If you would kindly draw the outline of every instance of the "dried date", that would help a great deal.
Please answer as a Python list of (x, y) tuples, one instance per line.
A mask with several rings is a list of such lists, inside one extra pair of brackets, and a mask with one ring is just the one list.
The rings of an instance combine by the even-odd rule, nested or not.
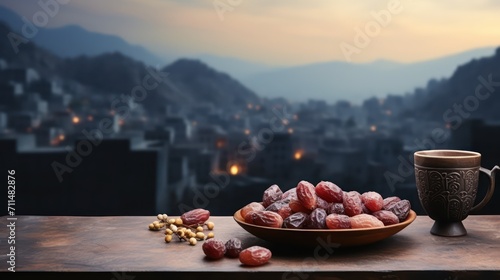
[(351, 222), (349, 216), (340, 214), (331, 214), (326, 217), (326, 224), (327, 228), (332, 229), (347, 229), (351, 228)]
[(364, 205), (372, 212), (378, 211), (381, 210), (384, 204), (382, 196), (378, 193), (373, 191), (368, 191), (370, 192), (366, 192), (361, 195), (361, 199)]
[(250, 266), (257, 266), (262, 265), (268, 262), (272, 256), (272, 254), (270, 250), (266, 248), (259, 246), (252, 246), (242, 251), (239, 255), (239, 259), (242, 264)]
[(300, 203), (298, 199), (291, 199), (289, 203), (289, 206), (293, 212), (300, 212), (309, 213), (312, 211), (306, 208)]
[(309, 210), (312, 210), (316, 208), (317, 200), (317, 196), (316, 194), (314, 185), (306, 181), (300, 181), (297, 186), (296, 189), (298, 201), (302, 204), (303, 207)]
[(330, 204), (331, 203), (329, 203), (325, 200), (318, 196), (317, 199), (316, 208), (321, 208), (327, 210), (329, 208)]
[(277, 201), (281, 200), (283, 193), (279, 187), (278, 185), (274, 184), (264, 191), (263, 198), (262, 202), (264, 207), (267, 207), (273, 203)]
[(206, 256), (211, 259), (221, 259), (225, 254), (226, 250), (224, 242), (221, 241), (216, 239), (210, 239), (206, 241), (202, 244), (202, 249)]
[(359, 193), (355, 191), (351, 191), (344, 194), (343, 203), (345, 214), (352, 217), (363, 213), (362, 204), (361, 198)]
[(387, 210), (392, 212), (398, 217), (399, 221), (400, 222), (401, 222), (405, 221), (409, 213), (411, 208), (411, 203), (407, 200), (402, 200), (400, 201), (390, 205)]
[(350, 217), (351, 224), (351, 228), (365, 228), (382, 227), (384, 226), (383, 222), (382, 222), (375, 217), (371, 215), (363, 213), (352, 217)]
[(259, 213), (264, 211), (250, 211), (243, 217), (246, 223), (254, 224), (258, 214)]
[(269, 211), (270, 211), (278, 213), (284, 219), (289, 216), (292, 212), (291, 207), (290, 209), (289, 203), (287, 199), (285, 199), (275, 202), (269, 206), (264, 210)]
[(286, 228), (295, 228), (293, 229), (303, 228), (306, 220), (308, 216), (308, 214), (301, 212), (297, 212), (299, 213), (295, 213), (287, 217), (283, 222), (283, 226)]
[(327, 213), (330, 214), (345, 214), (345, 212), (344, 208), (343, 203), (332, 203), (327, 210)]
[(225, 244), (226, 252), (225, 250), (225, 255), (231, 258), (237, 258), (242, 250), (242, 245), (241, 240), (240, 240), (237, 238), (230, 238)]
[(255, 214), (252, 218), (252, 223), (256, 225), (270, 227), (277, 228), (281, 228), (283, 223), (283, 218), (277, 213), (269, 211), (262, 211), (258, 212), (250, 212)]
[(311, 213), (306, 220), (305, 226), (306, 228), (315, 229), (322, 229), (326, 228), (326, 218), (327, 214), (325, 210), (321, 208), (315, 208)]
[(265, 209), (265, 207), (260, 203), (256, 202), (252, 202), (248, 204), (241, 209), (240, 213), (242, 217), (245, 217), (247, 214), (248, 213), (252, 211), (264, 211)]
[(392, 197), (388, 197), (383, 200), (383, 205), (384, 203), (383, 209), (386, 210), (393, 204), (398, 202), (402, 200), (399, 197), (395, 196), (390, 196)]
[(294, 213), (288, 204), (279, 209), (277, 213), (284, 219), (288, 217), (289, 216)]
[(393, 212), (386, 210), (378, 210), (380, 211), (373, 212), (372, 215), (378, 219), (383, 222), (384, 225), (390, 225), (399, 223), (399, 219)]
[(364, 205), (366, 204), (362, 204), (362, 209), (363, 213), (367, 214), (371, 214), (372, 212)]
[(296, 192), (296, 188), (292, 188), (283, 193), (282, 198), (283, 199), (290, 198), (288, 199), (296, 198), (297, 196)]
[(325, 181), (320, 181), (316, 186), (315, 190), (318, 196), (330, 203), (339, 203), (343, 201), (343, 193), (342, 189), (335, 184), (331, 182)]
[(202, 224), (206, 222), (209, 218), (210, 217), (210, 213), (209, 211), (204, 209), (198, 208), (199, 209), (194, 209), (183, 214), (181, 216), (182, 223), (185, 225), (193, 225)]

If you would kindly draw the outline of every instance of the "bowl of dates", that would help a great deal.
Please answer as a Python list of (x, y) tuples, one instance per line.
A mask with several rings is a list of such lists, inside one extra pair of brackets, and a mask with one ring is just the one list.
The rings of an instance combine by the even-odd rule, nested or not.
[(384, 198), (376, 192), (370, 191), (362, 193), (355, 191), (345, 191), (333, 183), (326, 181), (319, 182), (316, 186), (306, 181), (300, 181), (297, 186), (284, 192), (276, 185), (272, 185), (264, 192), (262, 201), (251, 202), (235, 212), (233, 218), (240, 226), (252, 235), (272, 243), (281, 244), (294, 244), (300, 246), (316, 246), (322, 243), (333, 244), (344, 247), (364, 245), (377, 242), (392, 236), (411, 224), (416, 219), (416, 214), (411, 208), (410, 201), (394, 196)]

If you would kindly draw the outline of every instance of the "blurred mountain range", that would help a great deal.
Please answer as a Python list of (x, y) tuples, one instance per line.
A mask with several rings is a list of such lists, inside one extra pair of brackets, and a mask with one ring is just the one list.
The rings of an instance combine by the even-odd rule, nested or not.
[[(145, 102), (152, 108), (166, 104), (180, 105), (201, 102), (211, 103), (220, 108), (243, 108), (248, 103), (258, 103), (261, 97), (280, 95), (290, 100), (310, 98), (321, 98), (330, 102), (342, 99), (362, 102), (372, 96), (383, 98), (388, 94), (401, 96), (406, 93), (404, 97), (407, 101), (400, 111), (409, 116), (433, 120), (458, 123), (458, 118), (475, 117), (496, 120), (500, 120), (500, 94), (500, 49), (484, 48), (421, 63), (405, 64), (382, 60), (365, 64), (352, 64), (340, 62), (323, 63), (272, 71), (267, 74), (258, 75), (246, 83), (259, 90), (259, 96), (220, 68), (216, 70), (198, 59), (180, 59), (157, 71), (169, 73), (168, 82), (160, 84)], [(141, 84), (142, 80), (151, 70), (144, 62), (117, 51), (111, 51), (91, 56), (87, 55), (65, 58), (48, 48), (39, 48), (36, 43), (21, 44), (19, 53), (15, 54), (7, 36), (0, 36), (0, 58), (5, 60), (12, 66), (33, 68), (47, 78), (58, 77), (76, 82), (103, 93), (129, 93), (134, 86)], [(0, 22), (0, 34), (8, 34), (11, 30), (7, 25)], [(211, 63), (221, 65), (222, 58), (211, 56)], [(232, 60), (228, 58), (223, 65), (226, 70), (232, 66)], [(252, 69), (261, 71), (268, 66), (254, 64)], [(466, 111), (459, 112), (458, 106)], [(236, 63), (246, 64), (245, 60)], [(481, 87), (479, 95), (476, 90)], [(240, 71), (240, 76), (245, 74)]]
[(489, 47), (469, 51), (436, 59), (414, 63), (401, 63), (385, 60), (380, 60), (369, 63), (325, 62), (264, 72), (242, 80), (242, 82), (263, 96), (282, 96), (292, 100), (304, 100), (308, 98), (322, 99), (331, 102), (343, 99), (359, 104), (364, 100), (372, 96), (380, 97), (389, 93), (396, 94), (403, 94), (411, 91), (415, 88), (425, 84), (432, 78), (439, 79), (449, 77), (458, 65), (466, 63), (472, 59), (494, 54), (494, 47)]
[(418, 88), (410, 95), (413, 100), (408, 108), (407, 114), (418, 118), (434, 120), (449, 123), (452, 128), (458, 126), (466, 119), (478, 118), (493, 121), (500, 121), (500, 47), (498, 47), (493, 55), (486, 57), (475, 59), (457, 67), (449, 79), (443, 79), (439, 80), (433, 79), (429, 81), (425, 87)]
[[(82, 55), (93, 56), (108, 52), (119, 52), (152, 66), (163, 65), (166, 63), (167, 59), (154, 54), (143, 47), (138, 45), (133, 45), (127, 42), (123, 39), (117, 36), (88, 31), (77, 25), (70, 25), (57, 28), (38, 28), (38, 32), (32, 39), (38, 46), (42, 47), (63, 58), (74, 57)], [(0, 6), (0, 20), (4, 21), (12, 30), (18, 34), (22, 35), (21, 27), (25, 24), (19, 15), (13, 11), (5, 7)]]
[[(58, 78), (76, 82), (98, 93), (129, 94), (134, 87), (142, 84), (144, 77), (152, 72), (160, 72), (168, 76), (159, 86), (151, 90), (149, 96), (143, 103), (150, 109), (164, 110), (167, 104), (176, 106), (189, 105), (201, 102), (208, 102), (219, 108), (236, 110), (245, 107), (249, 103), (256, 103), (260, 100), (256, 94), (228, 75), (214, 70), (199, 60), (191, 59), (180, 59), (161, 69), (156, 69), (118, 52), (105, 53), (95, 56), (80, 56), (72, 58), (62, 58), (32, 43), (20, 44), (18, 54), (14, 53), (7, 36), (0, 36), (0, 59), (4, 59), (10, 67), (32, 68), (38, 71), (46, 79)], [(11, 31), (7, 25), (0, 21), (0, 34), (7, 34)]]
[[(263, 97), (283, 97), (291, 101), (304, 101), (308, 99), (320, 99), (332, 103), (342, 99), (359, 104), (364, 100), (371, 97), (381, 97), (389, 93), (396, 94), (404, 94), (424, 85), (430, 80), (450, 77), (456, 67), (476, 58), (492, 55), (495, 47), (486, 47), (425, 61), (412, 63), (402, 63), (386, 60), (380, 60), (369, 63), (349, 63), (341, 61), (326, 62), (295, 66), (279, 66), (247, 61), (242, 59), (206, 54), (194, 54), (189, 56), (198, 59), (217, 69), (230, 75)], [(118, 36), (97, 33), (88, 31), (78, 26), (71, 25), (58, 28), (40, 28), (38, 33), (31, 40), (38, 45), (63, 58), (74, 58), (81, 55), (90, 56), (97, 56), (107, 53), (118, 52), (124, 55), (153, 66), (163, 65), (168, 61), (174, 61), (169, 53), (158, 55), (152, 53), (143, 47), (130, 44)], [(20, 30), (24, 23), (19, 15), (7, 8), (0, 6), (0, 19), (6, 22), (14, 32), (21, 34)]]

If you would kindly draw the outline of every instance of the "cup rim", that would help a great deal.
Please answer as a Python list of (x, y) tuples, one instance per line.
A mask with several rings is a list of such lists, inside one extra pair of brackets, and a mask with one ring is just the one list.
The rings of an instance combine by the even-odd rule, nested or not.
[[(416, 151), (413, 155), (423, 158), (441, 158), (441, 159), (445, 158), (449, 159), (460, 158), (474, 158), (479, 157), (482, 155), (481, 154), (477, 152), (464, 150), (442, 149), (437, 149), (435, 150), (424, 150)], [(448, 152), (461, 153), (461, 155), (433, 155), (433, 153), (442, 153), (444, 152)], [(430, 154), (425, 154), (427, 153), (432, 153)]]

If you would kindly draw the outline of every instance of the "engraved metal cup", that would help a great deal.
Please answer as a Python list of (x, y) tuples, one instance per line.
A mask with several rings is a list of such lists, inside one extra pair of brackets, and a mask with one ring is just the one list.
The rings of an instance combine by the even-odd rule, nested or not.
[[(496, 165), (491, 171), (481, 167), (481, 154), (476, 152), (456, 150), (428, 150), (415, 152), (414, 157), (415, 176), (419, 199), (423, 207), (429, 216), (435, 221), (430, 232), (435, 235), (446, 236), (462, 236), (468, 234), (462, 222), (470, 212), (478, 211), (487, 204), (493, 195), (495, 184), (495, 170), (500, 170)], [(487, 193), (480, 203), (474, 206), (478, 187), (479, 172), (483, 172), (490, 178), (490, 184)]]

